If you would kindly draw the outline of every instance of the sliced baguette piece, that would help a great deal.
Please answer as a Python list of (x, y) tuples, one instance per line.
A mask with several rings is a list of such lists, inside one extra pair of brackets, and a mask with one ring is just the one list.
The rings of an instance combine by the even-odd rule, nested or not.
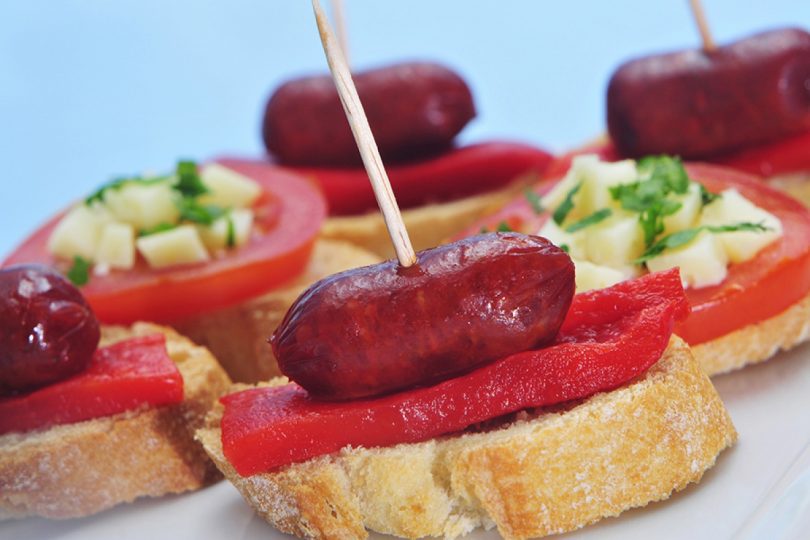
[[(634, 507), (665, 499), (691, 482), (698, 482), (720, 453), (737, 439), (730, 417), (707, 376), (703, 373), (685, 343), (674, 336), (660, 361), (642, 377), (614, 391), (598, 394), (570, 406), (524, 412), (489, 428), (422, 442), (383, 448), (344, 448), (339, 454), (321, 457), (274, 472), (241, 478), (222, 454), (220, 422), (223, 407), (217, 403), (197, 437), (216, 464), (260, 515), (283, 532), (314, 539), (366, 539), (367, 529), (409, 538), (429, 536), (456, 538), (478, 527), (496, 527), (505, 539), (520, 539), (570, 531)], [(282, 384), (284, 379), (276, 379), (270, 384)]]
[(752, 364), (768, 360), (781, 350), (788, 350), (810, 339), (810, 294), (779, 314), (756, 324), (752, 324), (708, 342), (692, 347), (693, 353), (706, 373), (711, 376), (728, 372)]
[(102, 330), (102, 344), (109, 344), (130, 337), (161, 333), (166, 336), (168, 352), (184, 378), (184, 401), (175, 405), (145, 408), (116, 415), (24, 433), (12, 433), (0, 436), (0, 520), (35, 515), (51, 518), (69, 518), (89, 515), (143, 496), (157, 496), (197, 489), (221, 477), (193, 436), (194, 431), (203, 425), (206, 412), (231, 384), (230, 379), (208, 351), (168, 328), (146, 323), (136, 323), (130, 328), (105, 326)]
[(251, 383), (269, 379), (281, 374), (267, 340), (283, 318), (290, 306), (304, 289), (316, 281), (332, 274), (355, 267), (370, 265), (382, 261), (377, 255), (347, 242), (319, 239), (316, 243), (309, 263), (304, 272), (287, 285), (244, 303), (211, 313), (202, 314), (173, 324), (178, 331), (207, 348), (213, 353), (234, 381)]
[[(537, 174), (528, 174), (518, 178), (505, 188), (448, 202), (430, 204), (401, 211), (412, 245), (416, 251), (440, 245), (480, 218), (497, 211), (530, 185), (538, 181)], [(379, 211), (357, 216), (338, 216), (327, 218), (320, 234), (325, 238), (350, 242), (376, 254), (384, 259), (393, 258), (395, 254), (382, 217)]]

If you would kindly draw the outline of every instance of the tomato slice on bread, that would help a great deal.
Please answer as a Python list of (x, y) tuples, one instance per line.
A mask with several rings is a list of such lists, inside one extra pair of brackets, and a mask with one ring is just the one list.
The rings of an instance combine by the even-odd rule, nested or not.
[[(91, 275), (88, 283), (80, 289), (100, 320), (105, 323), (125, 324), (140, 320), (172, 322), (188, 316), (215, 310), (244, 301), (267, 291), (294, 277), (303, 270), (308, 260), (317, 234), (326, 215), (326, 204), (317, 187), (307, 180), (290, 172), (246, 165), (238, 170), (261, 185), (263, 192), (254, 209), (254, 232), (249, 242), (207, 262), (153, 270), (141, 259), (132, 270), (120, 271), (112, 270), (106, 275)], [(64, 270), (68, 263), (55, 259), (47, 250), (48, 239), (60, 219), (61, 215), (52, 219), (28, 238), (3, 262), (3, 266), (19, 263), (43, 263)]]
[[(780, 219), (783, 226), (783, 236), (748, 261), (729, 266), (727, 279), (715, 286), (687, 289), (686, 293), (692, 307), (692, 315), (677, 325), (676, 332), (691, 345), (705, 343), (751, 324), (757, 323), (777, 315), (810, 293), (810, 211), (793, 198), (769, 186), (757, 177), (724, 167), (705, 164), (685, 164), (691, 178), (704, 184), (709, 191), (717, 193), (729, 188), (736, 188), (743, 196)], [(537, 213), (525, 195), (515, 199), (498, 212), (483, 219), (463, 232), (461, 236), (476, 234), (483, 229), (494, 230), (503, 225), (522, 232), (536, 233), (549, 217), (545, 212)], [(541, 196), (554, 186), (555, 180), (550, 179), (535, 186), (533, 191)]]

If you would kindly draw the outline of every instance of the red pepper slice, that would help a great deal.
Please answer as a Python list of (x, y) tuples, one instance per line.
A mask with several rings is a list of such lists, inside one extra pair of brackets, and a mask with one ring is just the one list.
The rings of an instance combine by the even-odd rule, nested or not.
[(554, 345), (538, 350), (517, 353), (467, 374), (429, 387), (419, 388), (378, 398), (344, 402), (315, 401), (297, 384), (252, 389), (222, 397), (225, 409), (221, 424), (224, 454), (240, 474), (247, 476), (336, 451), (347, 445), (371, 447), (418, 441), (463, 429), (467, 426), (525, 408), (552, 405), (616, 388), (642, 373), (659, 360), (668, 343), (675, 321), (687, 316), (689, 309), (676, 269), (621, 283), (610, 288), (577, 295)]
[(730, 167), (757, 175), (768, 177), (780, 174), (810, 170), (810, 130), (808, 132), (771, 143), (758, 146), (711, 160), (712, 162), (726, 165)]
[[(418, 161), (391, 165), (386, 167), (390, 181), (400, 208), (410, 208), (430, 202), (446, 201), (481, 193), (505, 186), (523, 174), (533, 172), (541, 175), (553, 158), (551, 154), (530, 145), (508, 142), (485, 142), (451, 150), (438, 156)], [(353, 215), (376, 209), (377, 205), (365, 168), (294, 167), (277, 165), (269, 162), (234, 158), (224, 158), (216, 160), (229, 168), (242, 172), (242, 168), (263, 165), (269, 169), (289, 171), (312, 178), (320, 185), (328, 202), (330, 215)]]
[(177, 403), (183, 400), (183, 380), (176, 366), (167, 353), (164, 336), (159, 334), (125, 340), (97, 350), (94, 355), (88, 368), (78, 375), (23, 395), (0, 399), (0, 434), (16, 431), (21, 432), (111, 415), (134, 409), (144, 405), (156, 406)]

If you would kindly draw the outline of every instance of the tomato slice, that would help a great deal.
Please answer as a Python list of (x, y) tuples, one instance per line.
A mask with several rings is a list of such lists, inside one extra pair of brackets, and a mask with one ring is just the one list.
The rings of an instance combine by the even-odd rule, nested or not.
[(644, 372), (658, 361), (666, 348), (676, 320), (687, 316), (688, 307), (677, 270), (672, 270), (625, 282), (610, 288), (577, 295), (555, 343), (542, 349), (516, 353), (471, 372), (432, 386), (413, 389), (377, 398), (338, 402), (316, 401), (294, 382), (283, 386), (256, 388), (222, 397), (225, 409), (221, 424), (223, 449), (227, 458), (241, 475), (250, 475), (336, 451), (347, 445), (371, 447), (418, 441), (463, 429), (468, 426), (526, 408), (551, 405), (614, 389)]
[[(388, 165), (386, 169), (400, 208), (409, 208), (432, 202), (440, 202), (477, 194), (503, 187), (522, 175), (528, 173), (542, 174), (552, 159), (552, 155), (531, 145), (508, 142), (485, 142), (451, 150), (438, 156), (412, 162)], [(277, 165), (267, 161), (234, 159), (223, 160), (238, 172), (243, 165), (247, 168), (262, 166), (269, 170), (287, 170), (312, 178), (320, 185), (327, 199), (331, 215), (353, 215), (376, 209), (377, 204), (364, 168), (295, 167)]]
[[(126, 324), (141, 320), (171, 323), (187, 316), (215, 310), (255, 297), (289, 280), (302, 271), (308, 260), (317, 234), (326, 215), (325, 201), (315, 185), (303, 178), (290, 172), (243, 164), (238, 171), (259, 183), (264, 191), (254, 209), (254, 233), (248, 243), (208, 262), (163, 269), (152, 269), (141, 259), (132, 270), (112, 271), (107, 275), (92, 275), (88, 283), (80, 289), (101, 322)], [(27, 239), (4, 261), (2, 266), (20, 263), (41, 263), (64, 270), (67, 264), (55, 258), (47, 251), (46, 245), (52, 231), (60, 219), (60, 214), (47, 223)]]
[(158, 334), (126, 340), (97, 350), (86, 370), (74, 376), (23, 395), (0, 399), (0, 434), (11, 432), (22, 432), (116, 414), (145, 405), (157, 406), (177, 403), (183, 401), (183, 380), (176, 366), (167, 353), (164, 336)]
[(690, 176), (704, 184), (709, 191), (718, 192), (733, 187), (753, 203), (777, 216), (782, 222), (784, 232), (781, 238), (761, 251), (748, 261), (730, 266), (727, 278), (716, 286), (686, 290), (693, 310), (692, 315), (677, 327), (676, 332), (690, 344), (695, 345), (709, 341), (745, 326), (759, 322), (777, 315), (806, 296), (810, 290), (810, 212), (799, 202), (787, 195), (766, 185), (757, 177), (722, 167), (703, 164), (687, 164), (686, 168)]
[[(803, 205), (784, 193), (768, 186), (757, 177), (727, 168), (708, 164), (686, 164), (690, 177), (702, 183), (712, 192), (719, 192), (729, 188), (735, 188), (753, 203), (777, 216), (782, 221), (784, 233), (781, 238), (761, 251), (752, 259), (743, 263), (729, 266), (727, 279), (717, 286), (686, 290), (692, 307), (692, 315), (677, 327), (676, 332), (691, 345), (707, 342), (749, 325), (765, 320), (780, 313), (806, 296), (810, 290), (810, 212)], [(462, 232), (461, 237), (476, 234), (483, 228), (494, 230), (501, 223), (507, 224), (514, 230), (532, 234), (537, 232), (548, 218), (548, 213), (536, 214), (524, 195), (515, 199), (498, 212), (481, 220)], [(555, 180), (550, 179), (534, 186), (535, 192), (541, 195), (553, 186)], [(603, 148), (611, 148), (607, 143)]]

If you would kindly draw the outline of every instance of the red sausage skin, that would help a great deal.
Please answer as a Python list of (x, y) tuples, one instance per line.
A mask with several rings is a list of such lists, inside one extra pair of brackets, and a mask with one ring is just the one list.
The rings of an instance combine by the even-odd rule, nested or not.
[[(388, 160), (400, 160), (434, 153), (449, 147), (454, 137), (476, 115), (471, 93), (463, 79), (456, 73), (440, 65), (425, 62), (396, 64), (355, 74), (354, 81), (382, 157)], [(360, 156), (332, 78), (326, 75), (291, 80), (279, 87), (268, 100), (263, 121), (263, 137), (267, 150), (283, 163), (299, 165), (347, 166), (361, 164)]]
[(313, 285), (295, 302), (270, 340), (282, 372), (317, 397), (323, 399), (347, 399), (381, 394), (445, 379), (515, 352), (534, 348), (552, 341), (562, 323), (574, 293), (574, 266), (567, 254), (543, 238), (512, 233), (481, 235), (418, 253), (418, 265), (403, 270), (395, 260), (348, 271), (327, 278)]
[(800, 29), (781, 29), (758, 34), (712, 51), (693, 50), (646, 57), (627, 62), (616, 71), (609, 84), (607, 96), (607, 117), (609, 133), (621, 154), (630, 157), (663, 153), (679, 155), (686, 159), (699, 159), (775, 140), (810, 128), (810, 34)]

